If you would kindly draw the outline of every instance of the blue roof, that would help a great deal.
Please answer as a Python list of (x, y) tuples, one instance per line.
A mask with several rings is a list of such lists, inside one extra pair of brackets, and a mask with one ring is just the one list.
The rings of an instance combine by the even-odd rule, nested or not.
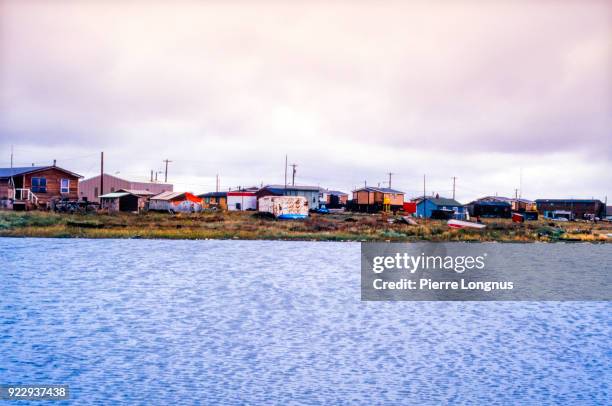
[(4, 168), (0, 168), (0, 178), (8, 178), (12, 176), (16, 176), (32, 172), (39, 170), (48, 168), (50, 166), (31, 166), (27, 167), (22, 167)]

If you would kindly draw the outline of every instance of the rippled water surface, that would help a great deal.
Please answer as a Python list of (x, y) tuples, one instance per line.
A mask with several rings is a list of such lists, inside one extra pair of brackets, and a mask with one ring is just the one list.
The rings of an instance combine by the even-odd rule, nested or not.
[[(0, 383), (69, 383), (73, 403), (129, 404), (285, 404), (290, 403), (425, 404), (456, 403), (509, 404), (610, 404), (612, 304), (599, 302), (468, 302), (360, 302), (359, 244), (343, 243), (242, 241), (62, 240), (0, 239)], [(523, 245), (503, 245), (510, 251), (525, 249)], [(609, 254), (600, 266), (611, 267), (612, 258)], [(563, 252), (571, 258), (573, 246), (567, 245)]]

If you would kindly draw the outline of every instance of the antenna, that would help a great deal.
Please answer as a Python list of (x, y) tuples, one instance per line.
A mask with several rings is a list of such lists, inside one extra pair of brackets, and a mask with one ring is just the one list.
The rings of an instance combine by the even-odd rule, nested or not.
[(392, 186), (391, 180), (392, 182), (392, 177), (393, 173), (392, 172), (388, 172), (389, 179), (388, 183), (388, 187), (391, 188)]

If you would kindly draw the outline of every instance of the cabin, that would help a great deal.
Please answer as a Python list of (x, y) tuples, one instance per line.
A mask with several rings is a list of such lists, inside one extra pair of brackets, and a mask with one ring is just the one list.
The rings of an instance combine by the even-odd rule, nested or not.
[(204, 203), (208, 207), (215, 207), (221, 210), (228, 210), (228, 192), (210, 192), (202, 194), (198, 195), (198, 197), (202, 198)]
[(100, 195), (116, 192), (121, 189), (126, 190), (141, 190), (150, 192), (154, 195), (169, 191), (173, 192), (173, 185), (165, 183), (132, 181), (124, 179), (104, 173), (101, 181), (101, 174), (84, 180), (79, 182), (79, 197), (83, 200), (95, 202), (100, 202)]
[(307, 202), (309, 210), (317, 210), (325, 203), (322, 199), (322, 189), (317, 186), (307, 186), (287, 185), (286, 187), (283, 185), (266, 185), (257, 191), (256, 194), (258, 200), (266, 196), (301, 196), (305, 198)]
[(99, 196), (100, 202), (100, 208), (108, 210), (110, 212), (140, 212), (148, 210), (149, 199), (156, 194), (145, 190), (118, 189), (120, 190)]
[(569, 219), (584, 219), (605, 218), (606, 212), (606, 207), (604, 203), (597, 199), (536, 199), (537, 211), (546, 218), (555, 218), (559, 214), (554, 212), (568, 212)]
[(323, 198), (327, 208), (339, 208), (346, 207), (348, 200), (348, 194), (340, 191), (332, 190), (325, 190), (323, 193)]
[(388, 205), (390, 210), (395, 212), (403, 209), (404, 197), (404, 192), (389, 188), (369, 187), (364, 187), (353, 191), (353, 198), (351, 208), (353, 211), (366, 212), (377, 212), (385, 210), (385, 205)]
[(227, 209), (230, 211), (238, 211), (257, 210), (257, 198), (256, 193), (259, 188), (253, 187), (254, 188), (241, 189), (234, 191), (227, 191)]
[[(513, 209), (513, 199), (496, 196), (487, 196), (470, 202), (466, 205), (470, 216), (476, 217), (493, 218), (511, 218)], [(518, 208), (519, 204), (517, 201), (516, 205)]]
[(190, 213), (201, 212), (203, 209), (204, 203), (203, 199), (188, 192), (164, 192), (162, 193), (151, 197), (149, 201), (149, 210), (154, 211), (163, 211), (173, 213), (179, 212), (186, 213)]
[(79, 185), (78, 181), (82, 176), (68, 170), (59, 167), (55, 165), (49, 166), (40, 166), (5, 168), (0, 168), (0, 207), (16, 210), (28, 210), (34, 208), (50, 208), (56, 200), (78, 200)]
[(465, 207), (459, 202), (454, 199), (436, 196), (434, 197), (418, 198), (413, 200), (416, 204), (416, 216), (421, 218), (442, 219), (442, 220), (455, 219), (462, 220), (467, 218)]

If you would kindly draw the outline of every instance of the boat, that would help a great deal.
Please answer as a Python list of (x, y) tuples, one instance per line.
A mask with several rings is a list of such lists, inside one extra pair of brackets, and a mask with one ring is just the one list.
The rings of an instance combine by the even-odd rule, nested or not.
[(462, 229), (467, 228), (478, 229), (482, 229), (486, 228), (486, 225), (484, 224), (467, 221), (452, 219), (447, 221), (447, 225), (452, 228)]

